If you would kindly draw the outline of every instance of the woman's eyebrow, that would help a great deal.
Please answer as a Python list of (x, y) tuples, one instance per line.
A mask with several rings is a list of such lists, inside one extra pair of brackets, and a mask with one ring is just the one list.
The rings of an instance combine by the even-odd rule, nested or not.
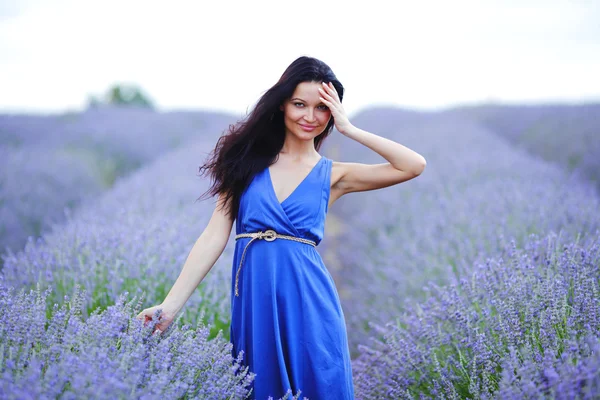
[[(306, 103), (306, 101), (302, 99), (295, 97), (297, 98), (292, 98), (291, 101), (298, 100), (299, 100)], [(322, 103), (322, 101), (318, 102), (321, 103)]]

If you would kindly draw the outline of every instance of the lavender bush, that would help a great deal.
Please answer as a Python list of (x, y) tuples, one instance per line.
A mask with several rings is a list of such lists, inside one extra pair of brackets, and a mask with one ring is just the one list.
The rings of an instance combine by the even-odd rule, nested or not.
[(127, 108), (105, 107), (78, 113), (42, 116), (20, 115), (0, 115), (0, 252), (8, 247), (14, 251), (21, 249), (29, 236), (37, 237), (65, 219), (64, 209), (72, 210), (79, 204), (111, 187), (115, 181), (167, 151), (193, 140), (215, 140), (233, 119), (231, 115), (217, 113), (187, 112), (161, 113), (141, 108)]
[[(580, 233), (584, 236), (600, 228), (599, 198), (592, 186), (573, 179), (558, 166), (534, 159), (523, 150), (513, 148), (509, 143), (485, 129), (454, 115), (446, 115), (375, 110), (354, 118), (356, 125), (395, 139), (424, 155), (428, 162), (427, 170), (415, 180), (396, 186), (366, 193), (353, 193), (340, 199), (330, 210), (340, 225), (338, 234), (331, 239), (336, 250), (336, 277), (347, 320), (352, 351), (355, 356), (358, 344), (366, 341), (370, 333), (370, 323), (384, 324), (402, 313), (408, 300), (424, 300), (429, 294), (422, 288), (430, 281), (443, 285), (452, 279), (471, 276), (471, 265), (493, 255), (512, 238), (521, 246), (531, 233), (542, 235), (562, 231), (565, 240), (572, 240)], [(343, 161), (383, 162), (381, 157), (339, 135), (333, 137), (327, 152)]]
[[(179, 273), (191, 248), (206, 226), (214, 208), (214, 199), (195, 201), (208, 187), (209, 181), (197, 176), (198, 166), (214, 143), (199, 142), (195, 145), (173, 151), (132, 175), (117, 182), (113, 189), (97, 199), (86, 203), (63, 224), (36, 241), (30, 240), (21, 252), (5, 254), (5, 266), (1, 273), (7, 285), (17, 288), (33, 288), (37, 283), (53, 287), (50, 301), (57, 302), (72, 291), (76, 284), (80, 284), (88, 294), (85, 303), (86, 314), (99, 307), (106, 308), (124, 291), (137, 295), (146, 293), (148, 305), (161, 303)], [(207, 320), (216, 331), (222, 329), (229, 333), (230, 307), (231, 262), (234, 240), (230, 239), (223, 255), (197, 290), (192, 296), (183, 311), (183, 322), (192, 323), (200, 312), (206, 312)]]
[(191, 140), (206, 139), (216, 137), (234, 120), (233, 116), (225, 113), (181, 111), (159, 112), (143, 108), (129, 107), (112, 107), (109, 106), (85, 110), (84, 112), (43, 115), (0, 114), (0, 144), (7, 147), (15, 148), (33, 146), (42, 146), (46, 148), (66, 147), (92, 149), (104, 155), (116, 156), (124, 160), (132, 160), (149, 161), (166, 150), (175, 148)]
[(97, 196), (106, 189), (101, 172), (88, 157), (82, 154), (68, 153), (61, 149), (50, 149), (30, 146), (16, 149), (0, 148), (0, 244), (3, 252), (6, 247), (16, 250), (23, 247), (24, 239), (30, 236), (39, 237), (42, 233), (50, 230), (53, 225), (61, 223), (65, 218), (64, 207), (72, 209), (85, 200)]
[(385, 326), (375, 326), (383, 340), (372, 339), (370, 345), (360, 345), (361, 355), (352, 363), (356, 378), (357, 399), (417, 399), (475, 398), (528, 399), (546, 398), (567, 399), (593, 399), (600, 391), (600, 281), (600, 230), (584, 242), (563, 244), (557, 235), (551, 234), (541, 238), (532, 234), (522, 250), (512, 241), (498, 256), (472, 266), (472, 274), (454, 280), (445, 288), (432, 283), (426, 285), (427, 301), (406, 303), (403, 314)]
[(82, 316), (86, 296), (76, 288), (72, 296), (64, 299), (60, 307), (56, 302), (48, 316), (46, 311), (51, 289), (14, 292), (0, 283), (0, 304), (4, 314), (0, 330), (0, 397), (4, 399), (81, 398), (90, 399), (126, 398), (161, 399), (244, 399), (255, 376), (241, 364), (243, 352), (233, 359), (231, 344), (219, 336), (209, 341), (209, 328), (200, 322), (194, 330), (186, 324), (180, 329), (173, 325), (161, 335), (152, 335), (156, 319), (145, 327), (134, 317), (141, 309), (141, 302), (126, 301), (126, 293), (104, 311), (92, 313), (86, 320)]
[(572, 105), (555, 104), (537, 105), (481, 105), (470, 107), (459, 107), (447, 111), (451, 113), (456, 113), (472, 119), (506, 138), (512, 143), (547, 161), (557, 163), (567, 170), (592, 181), (600, 192), (600, 142), (599, 138), (600, 114), (600, 103)]

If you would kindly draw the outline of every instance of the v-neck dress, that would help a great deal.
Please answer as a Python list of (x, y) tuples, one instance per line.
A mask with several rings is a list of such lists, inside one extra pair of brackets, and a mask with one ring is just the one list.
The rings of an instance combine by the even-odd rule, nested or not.
[[(230, 338), (234, 357), (242, 350), (244, 363), (256, 375), (253, 386), (253, 399), (280, 399), (289, 389), (295, 395), (300, 389), (302, 398), (306, 397), (310, 400), (331, 399), (341, 400), (354, 398), (351, 364), (344, 316), (334, 281), (316, 248), (309, 244), (278, 238), (271, 242), (256, 238), (247, 248), (238, 280), (239, 296), (235, 296), (235, 277), (244, 248), (252, 238), (245, 237), (237, 239), (233, 259), (232, 277)], [(313, 240), (318, 246), (323, 237), (330, 192), (331, 160), (323, 156), (289, 196), (280, 203), (277, 199), (268, 167), (255, 175), (242, 194), (236, 222), (236, 234), (274, 229), (277, 233)]]

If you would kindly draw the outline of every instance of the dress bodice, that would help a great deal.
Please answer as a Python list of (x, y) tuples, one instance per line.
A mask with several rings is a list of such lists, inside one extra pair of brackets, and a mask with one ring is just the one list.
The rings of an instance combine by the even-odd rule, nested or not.
[(256, 174), (242, 194), (236, 224), (236, 234), (272, 229), (279, 233), (296, 236), (312, 240), (319, 244), (323, 237), (326, 214), (327, 214), (330, 191), (331, 160), (323, 156), (319, 161), (288, 197), (281, 202), (277, 199), (268, 167)]

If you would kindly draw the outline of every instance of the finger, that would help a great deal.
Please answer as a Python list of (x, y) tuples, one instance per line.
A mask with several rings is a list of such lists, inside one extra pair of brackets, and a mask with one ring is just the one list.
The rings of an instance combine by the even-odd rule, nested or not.
[(326, 96), (332, 100), (335, 98), (324, 90), (320, 88), (319, 87), (320, 93), (324, 96)]
[(339, 101), (339, 97), (336, 91), (335, 92), (335, 88), (330, 81), (328, 85), (324, 82), (323, 81), (324, 92), (328, 94), (327, 95), (331, 96), (331, 98)]
[(331, 107), (332, 103), (328, 100), (324, 99), (326, 98), (320, 97), (320, 100), (326, 104), (324, 105), (327, 105), (331, 110)]
[(337, 113), (337, 109), (335, 106), (335, 104), (321, 97), (320, 96), (321, 101), (327, 106), (331, 113), (333, 115)]
[(330, 85), (328, 83), (322, 82), (322, 87), (326, 93), (330, 93), (328, 92), (332, 90), (332, 89)]
[(320, 91), (318, 92), (324, 95), (330, 95), (322, 88), (317, 89)]
[(330, 81), (328, 87), (332, 91), (337, 99), (339, 99), (339, 97), (336, 89), (335, 88), (335, 87)]
[(329, 82), (326, 86), (327, 88), (331, 90), (335, 93), (337, 93), (337, 89), (336, 91), (335, 87), (332, 82)]

